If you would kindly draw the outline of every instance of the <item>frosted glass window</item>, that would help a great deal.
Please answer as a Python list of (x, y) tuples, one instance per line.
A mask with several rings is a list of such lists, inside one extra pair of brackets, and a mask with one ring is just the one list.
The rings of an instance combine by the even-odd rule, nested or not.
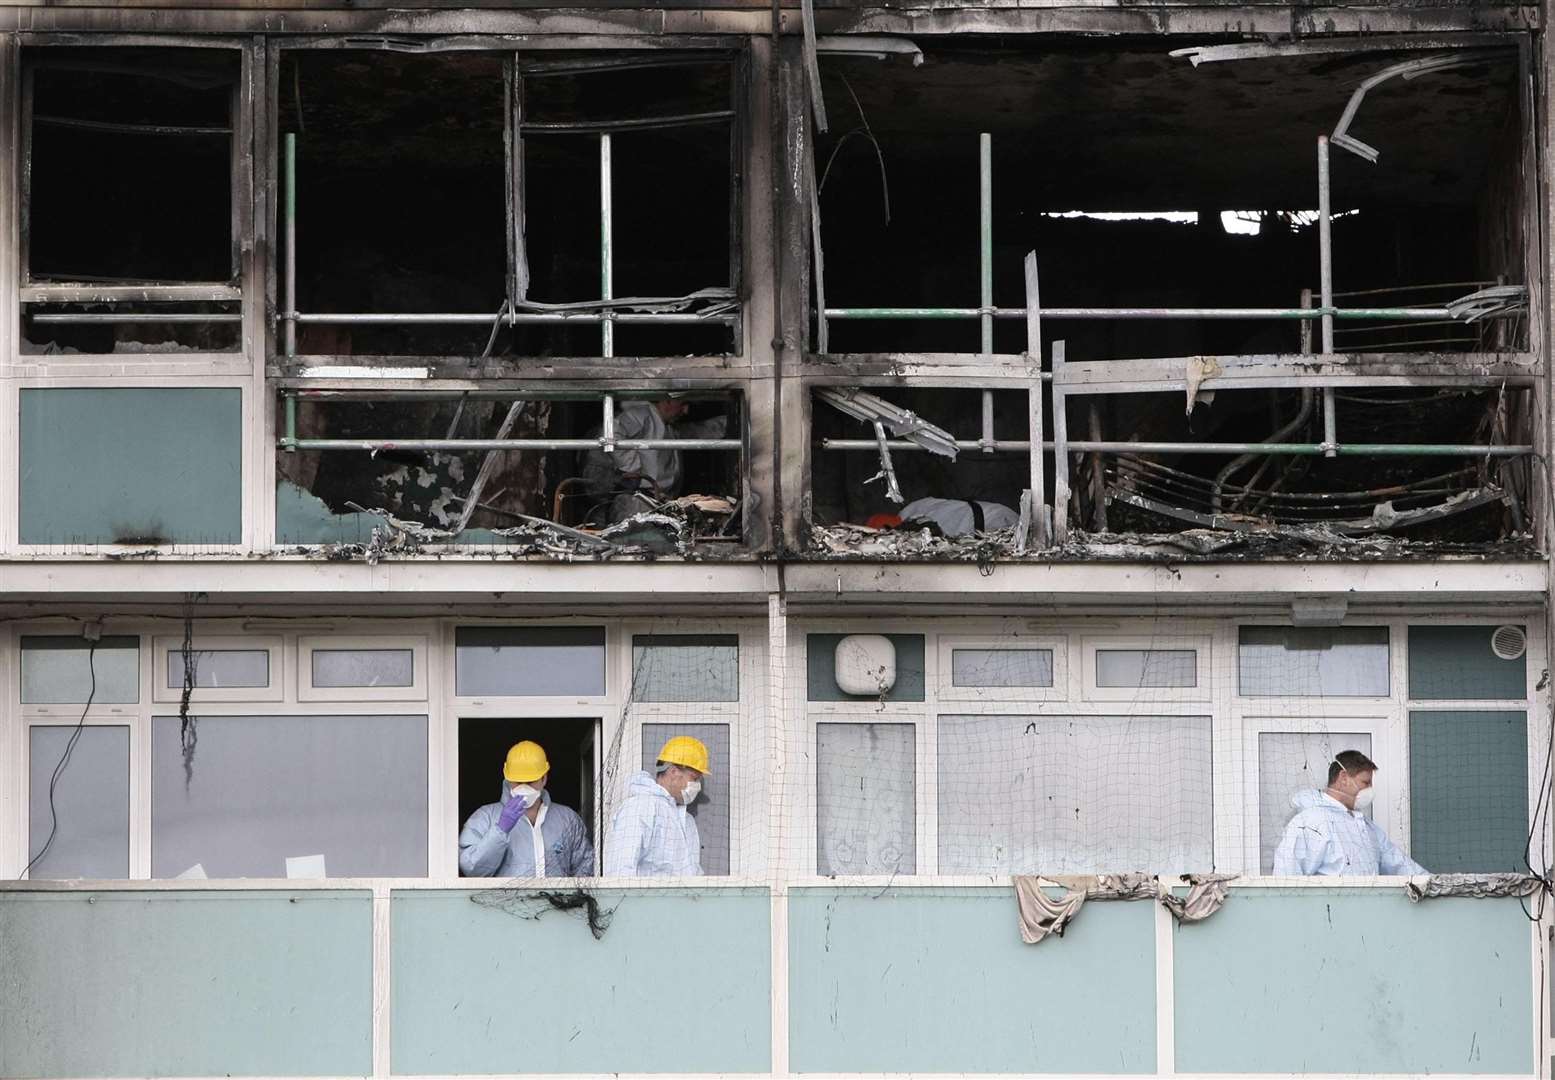
[(639, 635), (633, 637), (632, 699), (641, 702), (734, 702), (739, 700), (739, 635)]
[(727, 875), (730, 871), (730, 729), (728, 724), (643, 724), (642, 729), (642, 766), (651, 772), (658, 752), (669, 738), (676, 735), (688, 735), (702, 741), (709, 750), (711, 775), (704, 778), (702, 791), (688, 811), (696, 820), (701, 847), (701, 867), (705, 875)]
[(958, 687), (1053, 687), (1053, 653), (1051, 649), (969, 649), (955, 648), (951, 652), (952, 685)]
[[(270, 655), (267, 649), (248, 650), (191, 650), (194, 687), (205, 689), (246, 688), (262, 688), (270, 686)], [(169, 649), (167, 653), (167, 688), (182, 688), (186, 671), (182, 650)]]
[(1259, 832), (1261, 873), (1272, 874), (1274, 853), (1290, 820), (1297, 811), (1291, 800), (1299, 792), (1326, 788), (1329, 763), (1343, 750), (1356, 750), (1371, 757), (1372, 740), (1369, 733), (1324, 732), (1320, 733), (1259, 733)]
[[(124, 726), (84, 726), (55, 785), (52, 799), (58, 823), (52, 844), (29, 873), (33, 879), (89, 878), (94, 879), (121, 879), (129, 877), (129, 728)], [(34, 858), (45, 848), (51, 828), (49, 783), (76, 729), (69, 726), (34, 726), (29, 729), (29, 784), (28, 859)]]
[(603, 627), (463, 627), (456, 630), (456, 693), (461, 696), (602, 696), (605, 692), (605, 631)]
[(941, 715), (938, 722), (938, 853), (940, 873), (1086, 873), (1139, 871), (1173, 873), (1211, 870), (1214, 861), (1211, 778), (1211, 722), (1209, 717)]
[(414, 684), (414, 649), (314, 649), (311, 654), (312, 686), (319, 688), (348, 687), (408, 687)]
[(1300, 628), (1243, 626), (1239, 630), (1239, 693), (1244, 696), (1298, 696), (1385, 697), (1389, 695), (1389, 643), (1387, 627)]
[(196, 722), (196, 745), (186, 772), (178, 716), (152, 718), (152, 875), (171, 878), (200, 863), (209, 877), (286, 877), (286, 859), (323, 855), (327, 876), (424, 876), (427, 871), (428, 772), (425, 715), (200, 716)]
[(914, 874), (916, 870), (915, 728), (912, 724), (858, 723), (821, 723), (817, 725), (817, 871), (822, 875)]
[[(21, 641), (21, 703), (26, 704), (86, 704), (90, 692), (93, 704), (137, 703), (139, 699), (139, 638), (134, 636), (109, 636), (97, 641), (95, 650), (82, 636), (22, 636)], [(95, 673), (95, 693), (91, 689)]]
[(1098, 649), (1095, 654), (1095, 683), (1097, 687), (1114, 688), (1191, 688), (1197, 686), (1197, 654), (1195, 650), (1131, 649)]

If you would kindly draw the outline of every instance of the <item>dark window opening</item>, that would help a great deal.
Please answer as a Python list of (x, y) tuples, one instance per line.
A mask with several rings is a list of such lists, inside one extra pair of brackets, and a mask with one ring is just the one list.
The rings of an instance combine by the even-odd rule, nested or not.
[(545, 789), (554, 803), (575, 811), (583, 820), (590, 842), (598, 849), (596, 754), (599, 720), (584, 718), (463, 718), (459, 720), (458, 823), (460, 827), (481, 806), (499, 801), (503, 783), (502, 766), (509, 748), (518, 741), (533, 740), (544, 749), (551, 769)]
[[(239, 309), (233, 221), (234, 148), (237, 144), (239, 55), (232, 49), (48, 47), (29, 50), (24, 55), (27, 145), (24, 166), (24, 237), (23, 352), (28, 354), (223, 351), (237, 348)], [(193, 287), (197, 295), (177, 294), (176, 286)]]
[[(728, 57), (670, 63), (583, 55), (534, 61), (492, 53), (462, 52), (427, 55), (333, 50), (291, 53), (283, 60), (279, 108), (283, 137), (296, 136), (296, 309), (316, 320), (327, 315), (417, 315), (415, 322), (301, 322), (296, 350), (304, 355), (677, 356), (733, 353), (737, 283), (733, 273), (735, 182), (734, 64)], [(607, 332), (600, 311), (605, 297), (657, 301), (621, 309)]]
[[(872, 426), (831, 406), (821, 391), (812, 404), (812, 501), (814, 521), (819, 524), (865, 524), (885, 518), (901, 518), (904, 527), (915, 528), (913, 517), (947, 535), (963, 534), (962, 530), (990, 531), (1011, 527), (1018, 513), (1022, 491), (1030, 487), (1030, 459), (1028, 448), (1003, 449), (990, 453), (963, 445), (953, 458), (924, 449), (891, 448), (892, 469), (903, 501), (891, 500)], [(958, 442), (976, 442), (984, 437), (983, 391), (937, 388), (869, 388), (866, 393), (935, 425)], [(992, 391), (992, 434), (999, 443), (1025, 441), (1029, 432), (1028, 397), (1024, 391)], [(837, 442), (870, 443), (868, 447), (842, 448)], [(892, 444), (903, 441), (886, 431)], [(975, 512), (967, 503), (979, 503)]]
[[(1530, 476), (1526, 458), (1404, 455), (1275, 455), (1124, 453), (1072, 455), (1073, 519), (1088, 531), (1158, 533), (1206, 527), (1237, 529), (1306, 528), (1357, 537), (1379, 534), (1443, 543), (1501, 541), (1527, 534)], [(1070, 438), (1086, 438), (1093, 404), (1101, 437), (1133, 441), (1321, 443), (1324, 434), (1320, 391), (1272, 391), (1220, 391), (1184, 416), (1181, 395), (1104, 395), (1068, 401)], [(1514, 419), (1526, 410), (1495, 391), (1425, 388), (1336, 389), (1337, 434), (1341, 443), (1527, 444), (1532, 438)]]
[[(1359, 82), (1410, 55), (1394, 53), (1256, 59), (1192, 66), (1158, 44), (1045, 39), (1041, 50), (944, 42), (926, 47), (924, 65), (827, 57), (821, 68), (833, 130), (817, 146), (827, 307), (976, 307), (979, 302), (979, 132), (991, 133), (994, 304), (1024, 308), (1023, 256), (1037, 251), (1043, 308), (1296, 308), (1304, 289), (1319, 293), (1316, 136), (1333, 129)], [(1335, 145), (1331, 150), (1334, 285), (1338, 307), (1436, 305), (1499, 283), (1524, 285), (1524, 135), (1514, 51), (1506, 49), (1470, 65), (1382, 83), (1366, 97), (1350, 130), (1382, 153), (1374, 165)], [(1045, 337), (1067, 339), (1069, 360), (1300, 352), (1299, 324), (1290, 320), (1067, 320), (1047, 322)], [(1424, 327), (1339, 321), (1338, 351), (1481, 351), (1525, 348), (1526, 318), (1467, 323), (1449, 318)], [(829, 322), (830, 352), (977, 352), (980, 332), (974, 319)], [(1024, 322), (1013, 318), (996, 321), (995, 352), (1020, 353), (1027, 347)]]
[[(602, 554), (615, 542), (662, 547), (665, 528), (675, 548), (686, 542), (726, 546), (740, 543), (742, 503), (741, 398), (727, 392), (691, 391), (672, 393), (623, 392), (613, 399), (614, 430), (618, 440), (695, 440), (732, 446), (619, 449), (613, 455), (589, 448), (599, 440), (605, 414), (602, 394), (530, 395), (520, 404), (495, 392), (441, 395), (437, 400), (365, 400), (302, 395), (295, 404), (297, 451), (287, 451), (286, 408), (279, 408), (277, 539), (282, 544), (367, 543), (388, 515), (416, 530), (418, 542), (515, 544), (534, 541), (537, 534)], [(417, 448), (413, 440), (499, 439), (551, 444), (497, 449)], [(347, 448), (307, 449), (308, 440), (352, 440)], [(627, 526), (646, 517), (643, 533)], [(602, 533), (604, 538), (592, 548), (588, 536)], [(567, 531), (544, 529), (549, 520)]]

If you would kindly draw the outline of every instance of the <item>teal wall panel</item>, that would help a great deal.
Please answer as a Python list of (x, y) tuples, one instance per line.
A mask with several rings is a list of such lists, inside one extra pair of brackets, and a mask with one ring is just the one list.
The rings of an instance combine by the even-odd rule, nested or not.
[(0, 893), (0, 1077), (360, 1075), (371, 1071), (371, 894), (328, 890), (297, 892)]
[(243, 435), (241, 391), (235, 388), (25, 388), (20, 391), (20, 540), (29, 544), (116, 543), (238, 543), (241, 539), (241, 451)]
[(1516, 660), (1502, 660), (1492, 652), (1490, 641), (1495, 626), (1410, 626), (1408, 633), (1409, 698), (1421, 700), (1527, 699), (1526, 655)]
[(1180, 929), (1175, 935), (1176, 1066), (1184, 1073), (1528, 1073), (1533, 1069), (1530, 926), (1516, 900), (1438, 899), (1411, 905), (1401, 889), (1233, 890), (1229, 902), (1208, 921)]
[(796, 1072), (1152, 1072), (1155, 1068), (1155, 1013), (1154, 904), (1144, 902), (1088, 903), (1064, 935), (1031, 947), (1021, 941), (1011, 888), (792, 889), (790, 890), (790, 1061)]
[(1465, 872), (1470, 873), (1525, 871), (1524, 856), (1529, 816), (1526, 712), (1518, 710), (1415, 710), (1410, 713), (1411, 856), (1433, 873)]
[[(545, 900), (515, 892), (395, 892), (392, 905), (392, 1062), (395, 1073), (454, 1073), (762, 1072), (770, 1062), (770, 897), (765, 889), (598, 890), (596, 897), (615, 912), (602, 938), (595, 941), (580, 914), (550, 910)], [(487, 905), (512, 900), (514, 911)]]

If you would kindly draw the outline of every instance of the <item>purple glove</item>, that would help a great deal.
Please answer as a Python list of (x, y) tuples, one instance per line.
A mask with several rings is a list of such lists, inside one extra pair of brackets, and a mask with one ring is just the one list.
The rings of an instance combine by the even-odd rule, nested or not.
[(512, 796), (503, 807), (498, 823), (499, 829), (505, 833), (510, 832), (517, 822), (524, 814), (526, 810), (522, 798)]

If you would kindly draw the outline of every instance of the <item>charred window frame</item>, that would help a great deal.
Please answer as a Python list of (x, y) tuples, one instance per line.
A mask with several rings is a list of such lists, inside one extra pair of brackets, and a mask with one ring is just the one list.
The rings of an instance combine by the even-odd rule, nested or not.
[[(1545, 329), (1542, 318), (1528, 318), (1479, 334), (1479, 346), (1457, 342), (1447, 347), (1470, 350), (1444, 353), (1427, 330), (1383, 349), (1345, 343), (1344, 320), (1329, 313), (1342, 307), (1444, 307), (1443, 295), (1380, 297), (1361, 290), (1347, 294), (1328, 281), (1319, 283), (1314, 269), (1310, 299), (1301, 298), (1300, 307), (1321, 309), (1313, 313), (1247, 309), (1247, 316), (1302, 323), (1302, 353), (1328, 353), (1319, 365), (1300, 357), (1293, 327), (1289, 350), (1242, 350), (1265, 355), (1228, 355), (1194, 368), (1195, 356), (1092, 361), (1064, 364), (1064, 338), (1073, 321), (1109, 316), (1109, 312), (1042, 304), (1034, 252), (1026, 254), (1025, 307), (1000, 307), (994, 303), (992, 266), (994, 249), (989, 137), (966, 127), (966, 153), (957, 168), (955, 189), (960, 193), (955, 229), (980, 245), (976, 266), (964, 259), (956, 263), (957, 293), (978, 303), (959, 308), (919, 306), (842, 309), (830, 293), (822, 269), (838, 258), (837, 252), (820, 250), (820, 185), (831, 162), (826, 155), (851, 139), (862, 166), (861, 190), (876, 198), (886, 178), (876, 175), (876, 153), (869, 151), (881, 123), (879, 114), (869, 115), (850, 86), (831, 103), (834, 141), (818, 150), (810, 98), (815, 78), (797, 47), (785, 55), (784, 83), (789, 95), (784, 134), (789, 173), (797, 180), (784, 190), (789, 225), (784, 240), (807, 254), (803, 261), (789, 257), (785, 282), (803, 281), (803, 303), (784, 310), (784, 333), (808, 347), (798, 378), (801, 386), (804, 459), (784, 463), (783, 484), (808, 492), (814, 464), (808, 455), (822, 448), (812, 429), (814, 388), (825, 384), (868, 388), (890, 375), (887, 385), (927, 387), (942, 373), (957, 372), (956, 386), (978, 385), (969, 379), (1027, 372), (1031, 401), (1031, 497), (1038, 509), (1030, 515), (1028, 541), (1036, 548), (1066, 541), (1071, 527), (1106, 531), (1107, 490), (1099, 482), (1104, 464), (1131, 449), (1121, 433), (1098, 424), (1098, 406), (1121, 395), (1162, 392), (1186, 393), (1190, 406), (1201, 391), (1246, 388), (1311, 393), (1321, 404), (1306, 435), (1260, 440), (1292, 444), (1275, 452), (1321, 457), (1376, 454), (1395, 462), (1406, 447), (1375, 447), (1344, 414), (1358, 392), (1416, 387), (1444, 393), (1477, 394), (1488, 403), (1489, 431), (1416, 447), (1423, 466), (1450, 452), (1479, 464), (1478, 473), (1443, 509), (1458, 510), (1457, 497), (1505, 505), (1503, 540), (1540, 526), (1543, 497), (1533, 464), (1540, 381), (1544, 378)], [(1384, 38), (1289, 45), (1290, 55), (1336, 52), (1346, 94), (1380, 70), (1423, 56), (1434, 60), (1396, 73), (1409, 76), (1463, 65), (1463, 50), (1491, 51), (1508, 70), (1506, 97), (1514, 111), (1489, 151), (1500, 164), (1495, 227), (1505, 229), (1504, 249), (1490, 261), (1505, 265), (1508, 280), (1525, 282), (1521, 297), (1500, 310), (1543, 310), (1536, 133), (1539, 112), (1532, 87), (1531, 39), (1525, 34), (1484, 34), (1443, 38)], [(832, 351), (837, 321), (844, 320), (944, 320), (950, 335), (967, 342), (961, 352), (877, 351)], [(783, 528), (792, 545), (821, 553), (812, 503), (784, 506)], [(1138, 452), (1203, 454), (1212, 451), (1191, 433), (1174, 443), (1138, 447)], [(1110, 314), (1130, 320), (1190, 315), (1195, 310), (1158, 309), (1116, 309)], [(1248, 43), (1224, 47), (1248, 49), (1247, 67), (1259, 65), (1259, 48), (1277, 56), (1282, 46)], [(1320, 331), (1338, 322), (1340, 345), (1321, 348)], [(1179, 515), (1178, 529), (1207, 524), (1217, 528), (1237, 526), (1202, 519)], [(1025, 322), (1026, 351), (1013, 352), (1020, 320)], [(1420, 518), (1400, 515), (1399, 526), (1436, 519), (1433, 513)], [(974, 324), (982, 325), (982, 352), (975, 352), (978, 334)], [(1415, 319), (1446, 318), (1438, 314), (1410, 313)], [(1373, 318), (1391, 320), (1396, 312), (1379, 312)], [(1223, 452), (1227, 457), (1241, 452), (1233, 443)], [(843, 550), (862, 550), (844, 537)], [(1348, 159), (1337, 139), (1333, 154)], [(870, 438), (867, 428), (860, 426), (856, 437)], [(1271, 457), (1253, 455), (1254, 465)], [(1501, 283), (1480, 281), (1471, 288)], [(1164, 53), (1173, 43), (1154, 46)], [(890, 304), (891, 297), (869, 297)], [(1049, 350), (1056, 356), (1048, 371)], [(1293, 293), (1288, 308), (1298, 307)]]
[[(250, 349), (255, 327), (244, 328), (254, 297), (251, 261), (256, 214), (253, 169), (255, 77), (259, 47), (249, 40), (213, 38), (20, 34), (18, 277), (20, 359), (61, 353), (95, 357), (113, 353), (117, 361), (136, 353), (239, 372), (247, 363), (233, 355)], [(175, 153), (180, 162), (201, 161), (203, 169), (168, 166), (190, 174), (185, 194), (200, 202), (203, 255), (178, 266), (182, 244), (167, 244), (160, 266), (132, 233), (115, 266), (46, 265), (55, 237), (69, 232), (59, 219), (71, 209), (35, 188), (39, 173), (64, 161), (71, 141), (103, 141), (151, 163), (129, 177), (144, 184), (155, 179), (155, 143)], [(153, 229), (155, 222), (132, 222), (133, 207), (117, 212), (110, 206), (102, 221), (122, 220), (129, 228)], [(221, 194), (208, 189), (217, 171), (223, 176)], [(91, 248), (79, 235), (63, 247)], [(170, 197), (163, 217), (173, 221), (175, 196)], [(104, 166), (102, 176), (113, 184), (113, 169)], [(85, 202), (66, 190), (63, 199)], [(83, 236), (94, 226), (75, 225)]]
[[(356, 358), (341, 364), (356, 369), (369, 356), (376, 367), (425, 367), (427, 357), (491, 357), (500, 332), (514, 339), (494, 353), (498, 361), (537, 355), (608, 359), (633, 353), (614, 340), (620, 328), (680, 325), (688, 335), (716, 326), (718, 343), (642, 350), (643, 357), (725, 358), (744, 354), (742, 247), (744, 229), (743, 178), (747, 150), (744, 118), (749, 79), (748, 51), (711, 38), (622, 39), (615, 47), (600, 48), (597, 39), (558, 38), (546, 41), (461, 37), (436, 39), (320, 38), (272, 43), (269, 58), (271, 132), (269, 186), (273, 200), (276, 256), (268, 270), (277, 370), (288, 376), (302, 376), (350, 353)], [(289, 148), (292, 64), (322, 50), (435, 57), (483, 53), (502, 64), (502, 146), (505, 219), (491, 230), (505, 229), (507, 251), (500, 300), (490, 310), (427, 312), (368, 310), (307, 311), (307, 281), (298, 281), (297, 259), (309, 243), (296, 218), (296, 201), (308, 198)], [(530, 264), (529, 222), (553, 209), (535, 204), (527, 148), (532, 142), (583, 139), (596, 143), (593, 179), (632, 162), (618, 141), (642, 132), (674, 132), (711, 127), (725, 131), (727, 181), (719, 194), (727, 199), (727, 251), (720, 250), (719, 269), (727, 278), (672, 296), (612, 296), (610, 240), (599, 243), (603, 265), (585, 295), (536, 296), (545, 286)], [(649, 69), (703, 69), (727, 85), (727, 99), (687, 114), (663, 115), (622, 105), (620, 117), (547, 118), (537, 114), (534, 87), (559, 78), (586, 79)], [(460, 328), (461, 344), (440, 346), (408, 334), (341, 349), (326, 342), (298, 345), (297, 334), (312, 327), (329, 332), (325, 337), (347, 337), (351, 325), (370, 330), (408, 331), (420, 327)], [(590, 348), (517, 339), (522, 328), (592, 328)], [(609, 212), (610, 194), (607, 187), (592, 220), (595, 230)], [(432, 362), (434, 377), (454, 365)], [(580, 236), (579, 247), (595, 241)], [(459, 375), (474, 374), (466, 364)]]

